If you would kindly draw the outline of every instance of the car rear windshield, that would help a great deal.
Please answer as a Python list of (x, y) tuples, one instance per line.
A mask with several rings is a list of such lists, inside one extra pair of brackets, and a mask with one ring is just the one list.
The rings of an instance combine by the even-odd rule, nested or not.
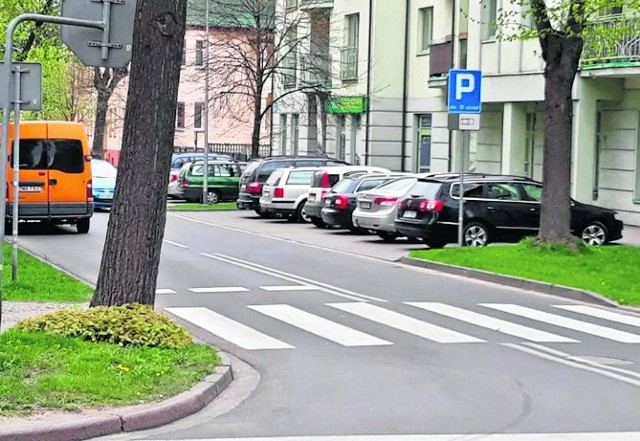
[(335, 184), (330, 190), (334, 193), (339, 193), (337, 194), (348, 192), (352, 186), (354, 182), (354, 180), (350, 179), (344, 179)]
[(278, 185), (280, 179), (284, 172), (281, 170), (276, 170), (270, 175), (266, 182), (266, 184), (271, 185), (273, 186)]
[(440, 191), (442, 187), (442, 183), (434, 181), (424, 181), (418, 180), (414, 185), (409, 191), (410, 194), (416, 196), (430, 200), (437, 199), (439, 195)]
[(320, 171), (316, 171), (313, 176), (313, 181), (312, 179), (311, 187), (322, 188), (323, 186), (323, 177), (326, 173), (328, 176), (329, 185), (328, 186), (329, 188), (335, 185), (340, 180), (340, 176), (337, 174), (331, 174), (326, 171), (322, 170)]
[(110, 178), (115, 178), (117, 175), (117, 168), (113, 166), (113, 165), (106, 161), (100, 160), (93, 160), (91, 166), (92, 164), (92, 173), (93, 177)]
[(395, 191), (405, 191), (409, 189), (417, 180), (416, 178), (399, 178), (401, 179), (394, 180), (390, 182), (384, 183), (376, 189), (382, 190)]
[(256, 170), (261, 163), (260, 161), (251, 161), (246, 167), (242, 175), (242, 178), (248, 178), (254, 175), (255, 170)]
[(260, 168), (258, 172), (257, 181), (266, 181), (269, 177), (273, 171), (279, 168), (283, 168), (288, 167), (293, 165), (293, 161), (277, 161), (272, 161), (264, 162)]
[[(19, 164), (21, 169), (26, 170), (56, 170), (68, 173), (82, 173), (84, 170), (84, 157), (81, 142), (78, 140), (54, 139), (20, 139), (20, 153)], [(13, 164), (13, 158), (11, 158), (11, 164)]]

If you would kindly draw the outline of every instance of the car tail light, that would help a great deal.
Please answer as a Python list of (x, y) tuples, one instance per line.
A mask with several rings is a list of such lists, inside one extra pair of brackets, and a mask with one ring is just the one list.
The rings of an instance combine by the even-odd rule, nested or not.
[(273, 197), (278, 198), (283, 198), (284, 196), (284, 189), (282, 188), (275, 188), (273, 193)]
[(180, 185), (183, 187), (189, 187), (189, 183), (187, 179), (184, 179), (182, 180)]
[(322, 177), (322, 181), (321, 186), (323, 188), (329, 188), (330, 186), (329, 178), (329, 174), (325, 172)]
[(383, 206), (383, 205), (387, 206), (396, 204), (397, 199), (396, 197), (376, 197), (374, 200), (374, 205), (379, 205)]
[(89, 179), (87, 183), (86, 190), (86, 197), (89, 198), (93, 198), (93, 188), (92, 179)]
[(349, 199), (345, 196), (341, 195), (337, 195), (334, 199), (334, 208), (337, 209), (346, 209), (348, 205)]
[(325, 196), (328, 192), (328, 190), (322, 190), (321, 193), (321, 198), (324, 198)]
[(178, 180), (179, 177), (177, 173), (171, 173), (170, 176), (170, 182), (174, 182)]
[(434, 211), (438, 212), (442, 210), (443, 208), (443, 204), (442, 200), (424, 200), (419, 203), (418, 208), (419, 211)]
[(254, 182), (247, 184), (246, 189), (249, 193), (261, 193), (262, 191), (262, 184), (258, 182)]

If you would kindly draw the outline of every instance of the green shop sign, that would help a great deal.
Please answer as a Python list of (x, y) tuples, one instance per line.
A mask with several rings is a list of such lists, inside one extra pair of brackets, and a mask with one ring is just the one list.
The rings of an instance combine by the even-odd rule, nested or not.
[(366, 98), (362, 96), (357, 97), (329, 97), (325, 109), (327, 113), (338, 114), (355, 114), (364, 113), (366, 110)]

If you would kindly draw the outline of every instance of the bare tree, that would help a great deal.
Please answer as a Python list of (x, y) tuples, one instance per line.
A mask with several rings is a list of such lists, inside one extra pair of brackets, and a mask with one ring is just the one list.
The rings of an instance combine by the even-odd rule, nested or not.
[(120, 81), (128, 75), (128, 68), (116, 69), (94, 67), (93, 83), (97, 95), (96, 102), (93, 143), (92, 148), (92, 155), (97, 158), (103, 158), (104, 154), (104, 139), (109, 107), (109, 101)]
[[(213, 89), (211, 96), (211, 110), (218, 114), (231, 115), (239, 121), (249, 121), (252, 126), (251, 157), (258, 156), (261, 135), (271, 110), (281, 100), (298, 92), (326, 95), (326, 88), (330, 81), (329, 42), (328, 19), (315, 21), (315, 28), (328, 27), (319, 32), (323, 38), (318, 39), (320, 47), (313, 47), (310, 40), (310, 32), (298, 33), (298, 28), (313, 26), (314, 17), (304, 12), (287, 13), (277, 10), (275, 0), (192, 0), (190, 7), (204, 18), (205, 1), (210, 1), (211, 25), (216, 31), (217, 38), (213, 39), (209, 36), (209, 63)], [(269, 95), (276, 80), (284, 82), (286, 87), (282, 93)]]
[(117, 305), (134, 302), (153, 305), (166, 217), (166, 196), (175, 129), (175, 120), (186, 19), (186, 0), (138, 0), (135, 23), (132, 60), (120, 163), (113, 206), (109, 221), (96, 290), (90, 306)]

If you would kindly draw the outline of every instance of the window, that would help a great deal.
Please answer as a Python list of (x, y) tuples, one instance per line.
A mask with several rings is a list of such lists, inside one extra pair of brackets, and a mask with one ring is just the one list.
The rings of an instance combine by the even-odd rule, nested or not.
[(204, 107), (204, 103), (200, 102), (196, 102), (194, 105), (194, 128), (197, 129), (202, 129), (203, 127), (203, 119)]
[(484, 0), (482, 3), (482, 14), (481, 37), (484, 40), (492, 39), (496, 36), (497, 32), (497, 0)]
[[(84, 170), (84, 158), (81, 141), (75, 140), (66, 140), (62, 139), (54, 140), (45, 140), (30, 139), (26, 140), (20, 140), (20, 169), (43, 170), (58, 170), (67, 173), (82, 173)], [(11, 158), (11, 164), (13, 164), (13, 158)]]
[(297, 7), (297, 0), (285, 0), (285, 7), (286, 9), (295, 8)]
[(184, 129), (185, 127), (185, 103), (183, 102), (178, 102), (177, 104), (176, 121), (176, 127), (180, 129)]
[(231, 177), (240, 176), (240, 170), (238, 166), (234, 164), (217, 164), (214, 168), (215, 176), (224, 177)]
[(345, 16), (344, 42), (344, 46), (341, 52), (341, 80), (346, 81), (352, 81), (357, 80), (358, 66), (359, 27), (359, 14), (351, 14)]
[(520, 192), (519, 192), (517, 184), (503, 183), (489, 183), (487, 186), (487, 198), (492, 199), (512, 201), (517, 201), (521, 200)]
[(203, 65), (204, 56), (203, 55), (204, 41), (200, 40), (199, 39), (196, 43), (195, 63), (198, 67)]
[(271, 174), (275, 169), (279, 168), (283, 168), (292, 165), (292, 161), (271, 161), (269, 162), (265, 162), (260, 170), (258, 174), (257, 180), (262, 181), (268, 179)]
[(185, 40), (183, 44), (183, 48), (181, 64), (182, 66), (186, 65), (187, 53), (187, 41)]
[(345, 15), (345, 47), (358, 47), (359, 35), (359, 15), (357, 12), (356, 14)]
[(313, 170), (309, 171), (292, 171), (290, 172), (286, 182), (287, 185), (310, 185), (311, 183), (314, 172)]
[(287, 31), (285, 36), (286, 40), (286, 44), (283, 49), (286, 52), (283, 54), (282, 65), (282, 79), (284, 87), (295, 87), (297, 80), (297, 45), (299, 42), (297, 38), (297, 28), (291, 26)]
[(284, 172), (281, 170), (276, 170), (271, 173), (266, 182), (266, 184), (271, 186), (275, 186), (279, 185), (280, 178), (281, 178)]
[(280, 114), (280, 125), (279, 129), (280, 129), (281, 152), (283, 155), (287, 154), (288, 133), (287, 120), (287, 114)]
[[(464, 198), (483, 198), (483, 184), (479, 183), (463, 183), (464, 193)], [(452, 184), (450, 192), (451, 197), (458, 198), (459, 196), (459, 184)]]
[(538, 185), (532, 184), (522, 184), (522, 187), (526, 196), (528, 200), (533, 201), (540, 202), (542, 199), (542, 187)]
[(431, 154), (431, 138), (432, 118), (431, 114), (417, 115), (418, 124), (417, 141), (418, 172), (430, 172)]
[(356, 192), (360, 192), (370, 190), (380, 186), (382, 184), (388, 181), (390, 179), (373, 179), (371, 180), (367, 180), (363, 181), (357, 189)]
[(430, 8), (423, 8), (419, 9), (419, 32), (418, 53), (421, 54), (428, 53), (433, 39), (433, 8), (429, 7)]

